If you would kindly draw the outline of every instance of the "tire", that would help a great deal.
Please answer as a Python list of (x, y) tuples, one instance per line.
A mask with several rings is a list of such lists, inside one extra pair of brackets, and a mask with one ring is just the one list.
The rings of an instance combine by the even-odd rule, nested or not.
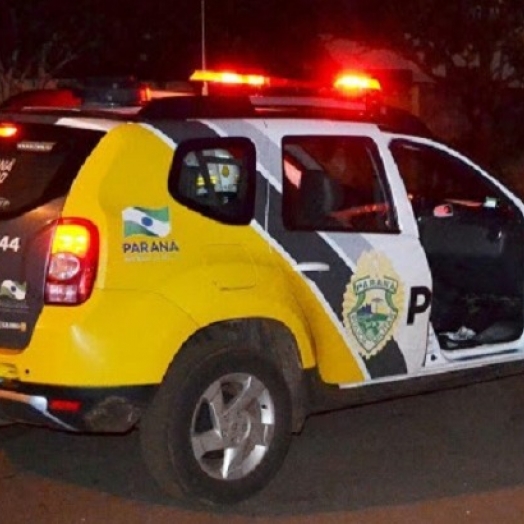
[(146, 465), (160, 487), (173, 496), (195, 499), (208, 504), (232, 504), (248, 498), (265, 486), (280, 468), (289, 447), (291, 435), (291, 403), (289, 390), (279, 369), (273, 362), (249, 350), (215, 348), (209, 347), (187, 348), (172, 364), (150, 407), (140, 423), (141, 448)]

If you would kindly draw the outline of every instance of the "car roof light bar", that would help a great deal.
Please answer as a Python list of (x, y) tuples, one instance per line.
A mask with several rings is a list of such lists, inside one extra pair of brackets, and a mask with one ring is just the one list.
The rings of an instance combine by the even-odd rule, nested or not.
[(206, 82), (210, 82), (222, 84), (241, 85), (248, 85), (257, 87), (261, 87), (265, 85), (269, 85), (269, 78), (262, 75), (250, 74), (241, 74), (230, 71), (196, 70), (190, 77), (190, 81)]
[(347, 73), (342, 73), (337, 76), (334, 82), (334, 87), (339, 90), (344, 91), (380, 91), (381, 87), (380, 83), (376, 78), (360, 73), (351, 72)]
[(295, 94), (302, 93), (309, 96), (344, 96), (355, 97), (381, 92), (380, 82), (375, 78), (362, 72), (356, 71), (341, 72), (332, 83), (328, 84), (315, 81), (297, 80), (253, 74), (243, 74), (232, 71), (206, 70), (196, 70), (190, 77), (190, 81), (207, 83), (228, 86), (239, 86), (259, 89), (263, 91), (278, 89), (295, 92)]

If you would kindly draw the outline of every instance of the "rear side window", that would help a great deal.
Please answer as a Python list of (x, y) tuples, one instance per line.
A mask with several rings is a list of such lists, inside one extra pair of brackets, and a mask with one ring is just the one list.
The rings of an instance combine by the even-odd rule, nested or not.
[(227, 224), (249, 224), (254, 217), (254, 207), (256, 175), (255, 147), (250, 140), (243, 138), (213, 138), (191, 140), (184, 142), (177, 147), (174, 157), (169, 180), (169, 190), (172, 196), (186, 206), (206, 216)]
[(73, 181), (82, 165), (104, 133), (97, 131), (67, 128), (44, 124), (15, 124), (17, 132), (13, 136), (0, 138), (0, 218), (7, 218), (25, 213), (57, 198), (67, 195)]
[(396, 219), (383, 166), (376, 144), (369, 137), (349, 136), (296, 136), (284, 138), (282, 150), (283, 154), (284, 189), (284, 223), (289, 230), (312, 230), (370, 232), (398, 232)]

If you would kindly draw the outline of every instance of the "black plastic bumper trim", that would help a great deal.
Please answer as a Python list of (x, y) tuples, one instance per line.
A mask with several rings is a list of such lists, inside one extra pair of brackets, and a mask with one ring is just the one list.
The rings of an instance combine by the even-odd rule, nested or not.
[[(0, 420), (42, 425), (70, 431), (89, 432), (125, 432), (135, 425), (143, 411), (147, 406), (156, 390), (155, 385), (95, 388), (81, 387), (61, 387), (30, 384), (13, 381), (2, 381), (0, 385)], [(49, 408), (53, 399), (80, 402), (80, 408), (77, 412), (60, 411), (52, 412)]]

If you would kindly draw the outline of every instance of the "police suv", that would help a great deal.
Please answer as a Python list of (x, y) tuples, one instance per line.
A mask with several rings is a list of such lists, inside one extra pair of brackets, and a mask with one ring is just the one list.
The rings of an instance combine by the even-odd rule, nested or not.
[(317, 96), (287, 93), (290, 85), (252, 76), (203, 72), (198, 79), (211, 85), (223, 81), (249, 85), (257, 93), (190, 95), (128, 101), (122, 88), (86, 104), (80, 93), (61, 90), (9, 100), (0, 110), (0, 420), (37, 424), (78, 432), (125, 432), (138, 427), (145, 463), (160, 486), (169, 493), (219, 505), (243, 500), (267, 485), (283, 462), (293, 433), (299, 433), (307, 416), (315, 412), (524, 370), (524, 205), (516, 196), (467, 158), (434, 139), (416, 119), (381, 104), (376, 80), (344, 76), (337, 89)]

